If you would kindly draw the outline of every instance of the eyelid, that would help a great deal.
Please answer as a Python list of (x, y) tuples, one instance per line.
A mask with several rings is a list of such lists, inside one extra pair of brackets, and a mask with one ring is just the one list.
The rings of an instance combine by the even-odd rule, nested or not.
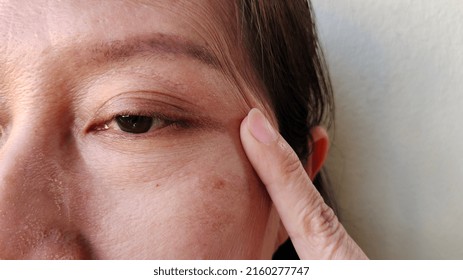
[(188, 122), (187, 117), (183, 114), (178, 112), (178, 108), (169, 104), (160, 103), (140, 98), (133, 98), (129, 97), (127, 98), (123, 98), (113, 102), (108, 102), (98, 110), (96, 115), (90, 124), (85, 129), (86, 132), (95, 131), (101, 131), (103, 127), (108, 128), (109, 124), (115, 121), (115, 117), (123, 115), (134, 115), (151, 117), (165, 122), (169, 124), (175, 123), (183, 127), (187, 127)]
[(151, 91), (139, 91), (135, 92), (126, 92), (120, 93), (103, 103), (82, 129), (84, 134), (94, 131), (96, 127), (101, 126), (110, 121), (116, 116), (124, 114), (134, 114), (158, 117), (170, 121), (174, 121), (179, 127), (188, 128), (192, 128), (223, 131), (225, 129), (224, 124), (209, 117), (207, 111), (200, 111), (193, 105), (177, 97)]
[[(165, 123), (161, 128), (169, 126), (174, 125), (178, 127), (189, 128), (189, 122), (183, 119), (178, 119), (175, 117), (168, 116), (158, 112), (143, 111), (139, 111), (135, 110), (133, 111), (125, 111), (117, 114), (113, 116), (111, 120), (104, 125), (106, 125), (110, 126), (107, 124), (116, 122), (116, 118), (119, 116), (141, 116), (153, 118), (153, 119), (161, 121)], [(151, 128), (149, 131), (153, 130)]]

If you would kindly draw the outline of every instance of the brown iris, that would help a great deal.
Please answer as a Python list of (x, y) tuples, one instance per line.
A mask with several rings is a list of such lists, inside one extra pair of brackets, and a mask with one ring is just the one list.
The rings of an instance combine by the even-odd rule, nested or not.
[(115, 120), (120, 129), (125, 132), (130, 133), (136, 134), (145, 133), (145, 132), (149, 131), (152, 126), (153, 122), (153, 117), (137, 115), (120, 115), (115, 118)]

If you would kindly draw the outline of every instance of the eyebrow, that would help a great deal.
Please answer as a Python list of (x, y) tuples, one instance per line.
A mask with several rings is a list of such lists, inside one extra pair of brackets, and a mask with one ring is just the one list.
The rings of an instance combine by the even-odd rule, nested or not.
[(195, 43), (180, 36), (161, 33), (155, 33), (148, 36), (140, 36), (128, 38), (128, 39), (105, 42), (90, 46), (88, 49), (93, 59), (100, 63), (106, 63), (130, 57), (148, 52), (151, 53), (181, 55), (198, 61), (213, 68), (220, 68), (221, 66), (219, 59), (213, 52), (204, 46)]

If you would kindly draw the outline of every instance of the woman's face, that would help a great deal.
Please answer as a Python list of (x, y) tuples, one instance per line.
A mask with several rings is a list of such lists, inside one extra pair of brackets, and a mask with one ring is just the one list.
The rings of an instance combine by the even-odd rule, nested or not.
[(239, 125), (255, 99), (249, 87), (239, 81), (249, 80), (232, 59), (238, 52), (228, 34), (226, 18), (235, 18), (230, 6), (227, 14), (203, 1), (17, 1), (0, 1), (0, 160), (0, 259), (33, 258), (171, 259), (184, 258), (270, 258), (275, 247), (279, 220), (266, 193), (243, 152), (239, 138)]

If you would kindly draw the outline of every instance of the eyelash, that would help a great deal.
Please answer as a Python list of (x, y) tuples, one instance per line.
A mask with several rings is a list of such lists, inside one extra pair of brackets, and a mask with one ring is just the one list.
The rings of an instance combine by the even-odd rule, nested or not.
[[(175, 129), (182, 128), (186, 128), (191, 127), (187, 120), (176, 117), (168, 116), (167, 115), (155, 112), (156, 113), (145, 111), (128, 111), (122, 111), (117, 114), (113, 115), (105, 121), (98, 124), (94, 126), (92, 130), (99, 132), (108, 130), (112, 129), (128, 137), (139, 137), (143, 135), (154, 133), (164, 129), (171, 128)], [(153, 122), (148, 131), (140, 133), (133, 133), (127, 132), (122, 130), (117, 123), (117, 118), (122, 116), (130, 116), (149, 117), (153, 119)], [(160, 127), (156, 128), (156, 122), (161, 122), (163, 123)]]

